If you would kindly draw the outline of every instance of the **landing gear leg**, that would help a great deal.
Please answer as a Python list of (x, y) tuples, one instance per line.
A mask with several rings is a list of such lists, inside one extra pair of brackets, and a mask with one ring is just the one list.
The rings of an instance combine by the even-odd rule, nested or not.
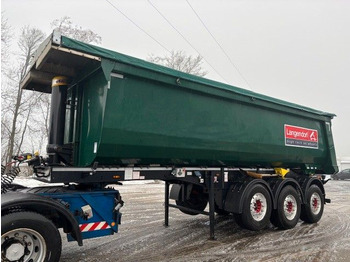
[(165, 185), (165, 200), (164, 204), (165, 210), (165, 219), (164, 226), (167, 227), (169, 226), (169, 184), (166, 180)]
[(216, 240), (215, 235), (215, 208), (214, 189), (214, 172), (209, 172), (207, 174), (206, 173), (209, 184), (209, 210), (210, 228), (210, 235), (209, 240)]

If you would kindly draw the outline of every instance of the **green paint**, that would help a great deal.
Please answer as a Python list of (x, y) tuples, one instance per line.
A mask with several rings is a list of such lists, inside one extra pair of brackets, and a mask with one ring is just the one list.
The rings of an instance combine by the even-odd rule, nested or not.
[[(62, 46), (97, 56), (102, 58), (101, 68), (83, 80), (73, 84), (77, 101), (75, 123), (69, 125), (74, 127), (74, 131), (66, 130), (67, 134), (73, 134), (75, 147), (75, 166), (90, 166), (96, 161), (103, 165), (148, 165), (153, 164), (187, 166), (281, 167), (301, 168), (307, 171), (309, 167), (316, 167), (324, 173), (333, 173), (337, 170), (334, 146), (330, 126), (330, 122), (334, 115), (259, 94), (246, 90), (187, 74), (149, 63), (145, 61), (63, 37)], [(318, 149), (285, 146), (284, 128), (285, 124), (318, 130)], [(121, 74), (123, 78), (110, 77), (111, 72)]]

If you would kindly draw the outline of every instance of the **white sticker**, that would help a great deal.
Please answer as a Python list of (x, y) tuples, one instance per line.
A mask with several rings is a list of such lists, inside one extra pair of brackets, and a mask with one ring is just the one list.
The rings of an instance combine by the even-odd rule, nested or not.
[(94, 148), (93, 153), (97, 154), (95, 153), (97, 153), (97, 149), (98, 143), (96, 142), (94, 142)]
[(228, 182), (228, 172), (224, 172), (224, 182)]
[(111, 77), (120, 78), (118, 79), (122, 79), (125, 77), (121, 74), (115, 73), (111, 73)]
[(125, 168), (125, 175), (124, 176), (125, 180), (132, 180), (133, 178), (133, 173), (131, 168), (127, 168), (126, 170)]
[(132, 174), (132, 179), (140, 179), (140, 172), (136, 171), (135, 170)]

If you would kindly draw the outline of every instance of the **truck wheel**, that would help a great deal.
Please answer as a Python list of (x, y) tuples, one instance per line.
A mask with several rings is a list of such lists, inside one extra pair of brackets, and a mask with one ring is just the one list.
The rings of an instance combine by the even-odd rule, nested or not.
[(271, 220), (272, 224), (273, 224), (281, 229), (289, 229), (295, 227), (299, 220), (301, 209), (301, 203), (299, 195), (295, 188), (291, 186), (287, 186), (283, 188), (278, 197), (277, 205), (277, 209), (272, 214)]
[(300, 218), (307, 223), (314, 223), (318, 222), (321, 218), (323, 214), (324, 205), (324, 201), (323, 194), (320, 188), (316, 185), (311, 185), (307, 191), (306, 196), (306, 204), (302, 205), (302, 211), (301, 209), (302, 214)]
[(2, 261), (29, 261), (42, 262), (46, 261), (53, 262), (59, 261), (61, 250), (61, 238), (57, 229), (53, 223), (45, 217), (37, 213), (31, 212), (16, 212), (3, 216), (1, 229), (2, 233), (1, 239)]
[[(180, 200), (176, 200), (176, 204), (183, 207), (192, 209), (200, 211), (204, 211), (207, 205), (208, 201), (208, 195), (203, 192), (203, 188), (195, 185), (193, 185), (190, 195), (189, 199), (185, 199), (184, 201)], [(179, 208), (181, 212), (182, 212), (189, 215), (198, 215), (198, 213), (193, 212)]]
[(251, 189), (245, 197), (243, 201), (243, 206), (242, 213), (240, 219), (243, 226), (244, 227), (251, 230), (256, 231), (263, 229), (269, 224), (272, 208), (272, 203), (270, 195), (267, 189), (262, 185), (256, 183)]
[(215, 213), (216, 213), (221, 216), (229, 215), (230, 213), (230, 212), (223, 210), (225, 209), (220, 209), (215, 202)]

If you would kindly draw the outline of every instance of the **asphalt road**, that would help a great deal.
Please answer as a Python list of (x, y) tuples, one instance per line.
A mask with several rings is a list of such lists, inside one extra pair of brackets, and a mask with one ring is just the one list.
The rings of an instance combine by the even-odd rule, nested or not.
[(112, 236), (86, 240), (83, 247), (79, 247), (75, 242), (68, 243), (64, 235), (61, 262), (94, 261), (231, 261), (307, 261), (313, 262), (324, 261), (350, 261), (350, 181), (330, 181), (325, 185), (327, 197), (332, 199), (332, 203), (326, 205), (323, 216), (319, 223), (313, 224), (306, 224), (301, 221), (291, 230), (282, 231), (272, 227), (259, 232), (254, 232), (240, 228), (235, 222), (232, 216), (216, 216), (216, 241), (208, 240), (209, 232), (209, 226), (208, 217), (200, 215), (196, 216), (190, 216), (183, 214), (177, 209), (170, 209), (170, 224), (167, 228), (163, 226), (164, 218), (164, 184), (129, 184), (118, 187), (126, 204), (122, 210), (123, 214), (122, 223), (119, 228), (119, 233)]

